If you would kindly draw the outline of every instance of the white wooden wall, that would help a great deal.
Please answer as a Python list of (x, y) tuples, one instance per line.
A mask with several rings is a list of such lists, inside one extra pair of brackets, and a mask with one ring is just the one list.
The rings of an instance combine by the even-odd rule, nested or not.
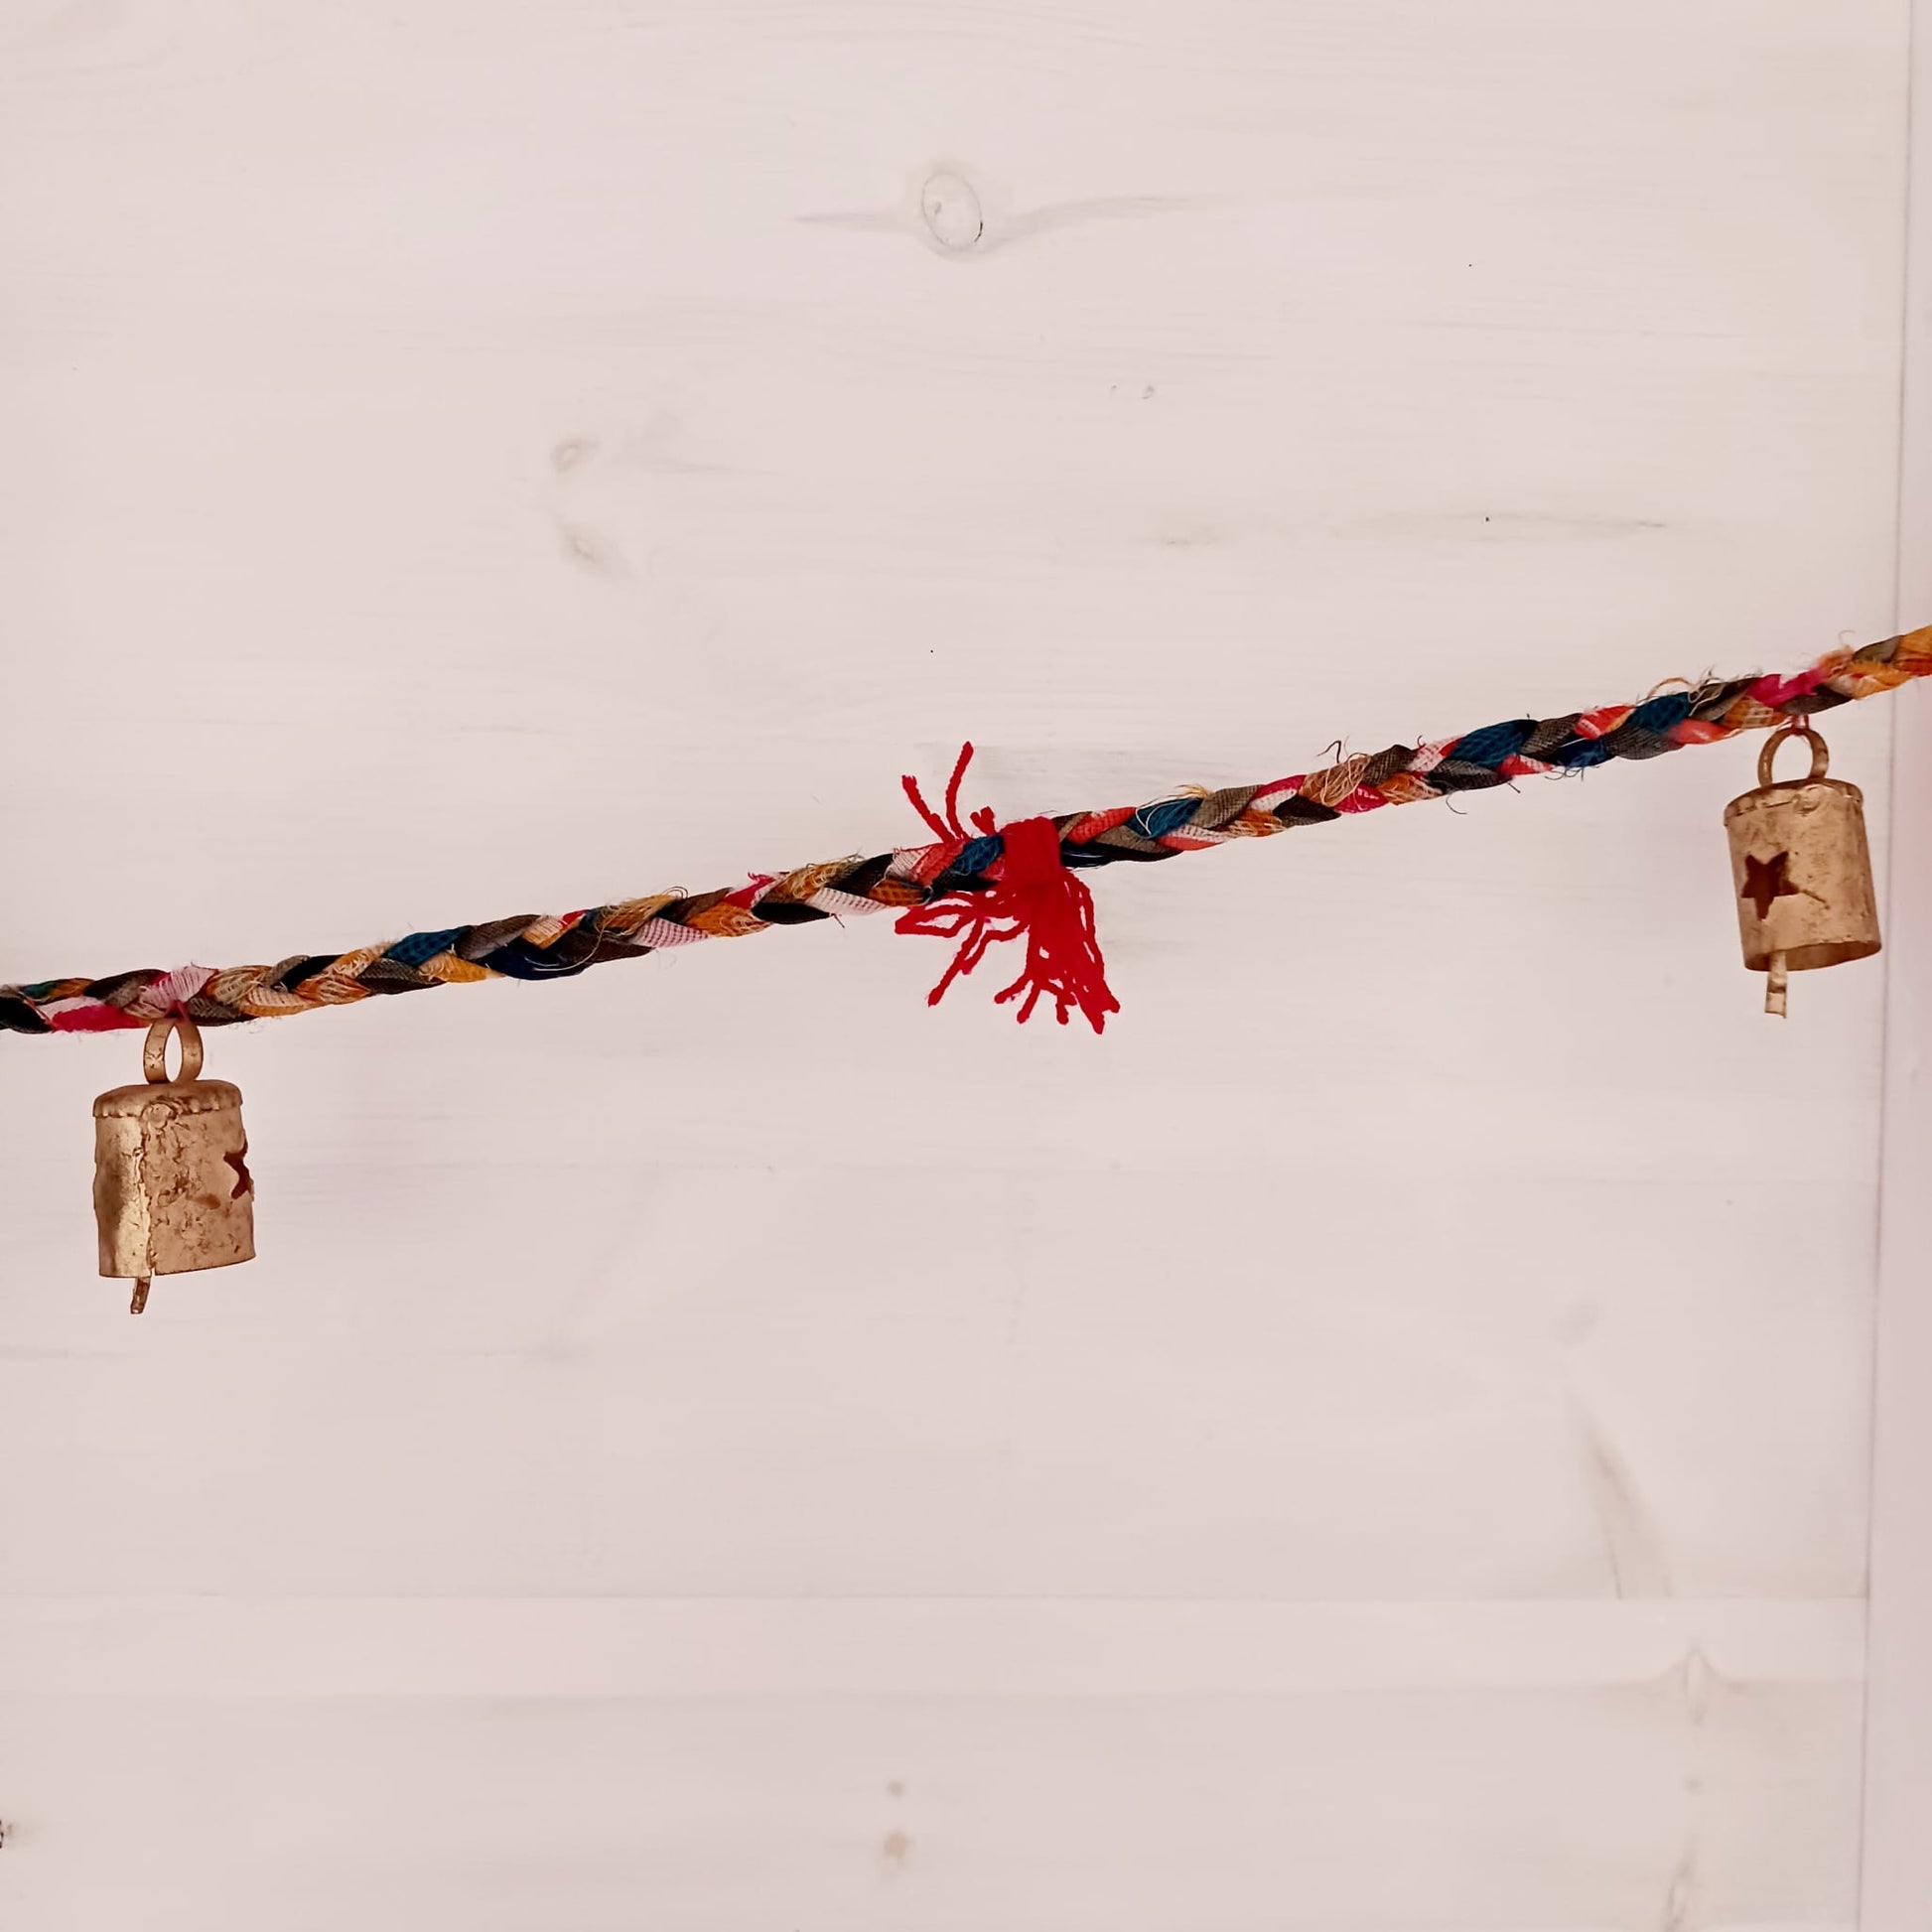
[[(944, 953), (874, 922), (209, 1036), (210, 1069), (243, 1085), (259, 1191), (257, 1264), (159, 1286), (143, 1321), (92, 1271), (88, 1100), (137, 1070), (128, 1038), (0, 1042), (0, 1917), (9, 1932), (1823, 1932), (1857, 1922), (1882, 961), (1799, 980), (1782, 1029), (1738, 966), (1720, 818), (1754, 745), (1394, 814), (1096, 882), (1120, 1019), (1102, 1041), (996, 1014), (979, 984), (923, 1008)], [(1637, 695), (1665, 675), (1787, 664), (1894, 627), (1909, 20), (1906, 0), (1181, 0), (336, 1), (7, 0), (0, 8), (0, 802), (6, 828), (0, 979), (264, 957), (769, 869), (913, 836), (896, 781), (977, 741), (979, 794), (1011, 816), (1305, 769), (1324, 753)], [(1832, 720), (1833, 768), (1865, 784), (1881, 845), (1891, 729), (1913, 700)]]

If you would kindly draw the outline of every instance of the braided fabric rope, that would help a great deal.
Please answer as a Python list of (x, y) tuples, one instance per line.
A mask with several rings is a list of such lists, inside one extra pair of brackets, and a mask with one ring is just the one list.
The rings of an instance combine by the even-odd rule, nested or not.
[[(559, 915), (519, 914), (339, 952), (219, 970), (197, 966), (0, 987), (0, 1030), (42, 1034), (144, 1027), (169, 1014), (185, 1014), (204, 1028), (290, 1015), (386, 995), (501, 977), (541, 980), (574, 976), (594, 965), (712, 939), (888, 910), (898, 912), (956, 895), (988, 891), (1006, 846), (1002, 832), (991, 830), (866, 858), (848, 857), (695, 896), (661, 894)], [(1357, 813), (1501, 785), (1521, 776), (1572, 771), (1618, 759), (1645, 759), (1821, 712), (1932, 673), (1932, 626), (1828, 656), (1801, 674), (1717, 679), (1641, 701), (1543, 720), (1515, 719), (1450, 738), (1349, 757), (1325, 768), (1261, 784), (1179, 791), (1144, 805), (1055, 817), (1061, 864), (1073, 869), (1152, 862)]]

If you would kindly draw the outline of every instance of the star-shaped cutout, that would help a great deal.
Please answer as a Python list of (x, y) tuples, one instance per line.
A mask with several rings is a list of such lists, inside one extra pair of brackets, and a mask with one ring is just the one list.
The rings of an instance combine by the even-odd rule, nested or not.
[(241, 1150), (223, 1155), (224, 1162), (235, 1170), (236, 1179), (230, 1195), (231, 1200), (241, 1198), (252, 1187), (252, 1178), (245, 1164), (246, 1145)]
[(1747, 856), (1744, 861), (1746, 877), (1739, 896), (1753, 902), (1760, 923), (1767, 917), (1772, 901), (1781, 897), (1798, 896), (1798, 890), (1788, 880), (1789, 853), (1780, 851), (1766, 861)]

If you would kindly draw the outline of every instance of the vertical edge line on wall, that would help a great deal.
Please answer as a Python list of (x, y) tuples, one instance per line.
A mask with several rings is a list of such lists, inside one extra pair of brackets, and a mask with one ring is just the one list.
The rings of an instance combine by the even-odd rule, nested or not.
[[(1922, 1828), (1932, 1801), (1932, 1511), (1925, 1506), (1924, 1471), (1932, 1466), (1932, 1276), (1921, 1260), (1932, 1248), (1932, 1195), (1913, 1181), (1932, 1165), (1932, 1082), (1926, 1075), (1932, 1040), (1932, 722), (1908, 699), (1893, 710), (1891, 731), (1873, 1342), (1863, 1742), (1863, 1837), (1859, 1920), (1863, 1932), (1922, 1932), (1925, 1899), (1932, 1894), (1932, 1839)], [(1895, 542), (1895, 616), (1932, 592), (1932, 433), (1914, 427), (1914, 411), (1932, 405), (1932, 144), (1915, 120), (1932, 100), (1932, 0), (1912, 0), (1907, 11), (1906, 126)]]

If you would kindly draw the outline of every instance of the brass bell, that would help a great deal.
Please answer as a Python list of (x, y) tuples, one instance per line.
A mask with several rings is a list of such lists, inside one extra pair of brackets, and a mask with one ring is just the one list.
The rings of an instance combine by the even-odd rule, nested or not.
[[(198, 1028), (186, 1018), (166, 1018), (151, 1027), (143, 1053), (145, 1083), (116, 1088), (94, 1101), (96, 1160), (94, 1190), (101, 1276), (134, 1279), (132, 1312), (144, 1311), (152, 1276), (223, 1267), (253, 1259), (253, 1191), (237, 1087), (225, 1081), (200, 1078), (204, 1053)], [(171, 1032), (181, 1036), (181, 1067), (177, 1078), (167, 1076), (167, 1052)]]
[[(1725, 810), (1746, 969), (1767, 972), (1766, 1013), (1786, 1014), (1786, 974), (1875, 955), (1881, 944), (1860, 788), (1826, 776), (1829, 753), (1822, 737), (1807, 724), (1793, 723), (1773, 734), (1759, 755), (1757, 787), (1732, 800)], [(1774, 782), (1773, 767), (1778, 749), (1793, 736), (1806, 739), (1811, 751), (1811, 770), (1802, 780)]]

